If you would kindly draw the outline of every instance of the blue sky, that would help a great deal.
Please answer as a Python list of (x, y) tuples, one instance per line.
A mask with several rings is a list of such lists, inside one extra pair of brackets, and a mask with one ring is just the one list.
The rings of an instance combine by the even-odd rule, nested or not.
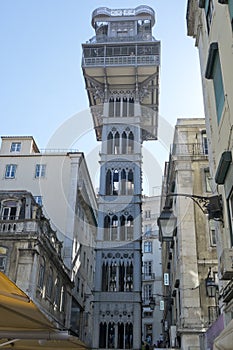
[[(203, 117), (202, 93), (197, 49), (195, 48), (193, 39), (187, 36), (186, 23), (185, 18), (186, 14), (187, 0), (151, 0), (145, 1), (99, 0), (87, 0), (83, 2), (79, 0), (0, 0), (0, 43), (1, 47), (0, 64), (0, 99), (1, 135), (33, 135), (40, 149), (46, 148), (56, 132), (71, 116), (78, 115), (80, 120), (80, 126), (84, 123), (82, 111), (88, 110), (88, 102), (81, 67), (81, 44), (95, 35), (90, 23), (92, 11), (97, 7), (106, 6), (110, 8), (133, 8), (139, 5), (145, 4), (152, 7), (156, 13), (156, 24), (153, 30), (154, 37), (161, 41), (162, 54), (161, 59), (160, 88), (160, 118), (172, 128), (175, 124), (177, 118), (184, 117)], [(166, 134), (166, 127), (159, 136), (159, 142), (145, 146), (154, 155), (159, 153), (158, 162), (160, 166), (167, 157), (167, 152), (169, 148), (170, 136)], [(72, 141), (71, 147), (75, 144), (80, 151), (91, 152), (95, 144), (91, 121), (85, 121), (88, 129), (84, 136)], [(61, 140), (61, 145), (56, 145), (65, 148)]]

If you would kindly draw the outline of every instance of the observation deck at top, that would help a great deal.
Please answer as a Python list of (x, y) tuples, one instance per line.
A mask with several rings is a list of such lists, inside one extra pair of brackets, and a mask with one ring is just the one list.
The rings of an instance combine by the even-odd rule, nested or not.
[(157, 139), (157, 129), (159, 85), (160, 51), (160, 41), (156, 40), (152, 35), (152, 28), (155, 23), (155, 13), (150, 7), (143, 5), (132, 9), (110, 9), (106, 7), (102, 7), (93, 11), (92, 16), (92, 25), (95, 30), (96, 35), (83, 45), (82, 67), (95, 127), (98, 140), (101, 140), (102, 119), (99, 113), (102, 108), (98, 108), (98, 116), (96, 115), (94, 107), (107, 101), (112, 91), (130, 91), (130, 94), (135, 93), (135, 102), (139, 103), (144, 109), (147, 108), (151, 111), (146, 113), (146, 118), (142, 118), (142, 128), (145, 126), (143, 120), (146, 120), (147, 139)]

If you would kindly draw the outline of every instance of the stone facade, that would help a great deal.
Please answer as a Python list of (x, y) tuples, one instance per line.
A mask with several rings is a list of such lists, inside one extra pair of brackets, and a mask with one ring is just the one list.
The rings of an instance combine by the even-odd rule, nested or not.
[(24, 191), (0, 191), (0, 269), (26, 293), (45, 315), (55, 324), (56, 328), (70, 328), (71, 293), (73, 286), (68, 269), (64, 265), (61, 258), (62, 242), (58, 240), (56, 232), (52, 230), (50, 223), (44, 216), (40, 207), (35, 201), (31, 193)]
[[(232, 32), (233, 4), (232, 0), (227, 1), (221, 0), (197, 1), (189, 0), (187, 8), (187, 23), (188, 35), (193, 37), (199, 54), (201, 72), (206, 124), (210, 154), (210, 169), (213, 179), (213, 188), (222, 196), (223, 212), (223, 224), (216, 225), (218, 241), (219, 278), (220, 282), (220, 303), (221, 311), (224, 316), (224, 323), (226, 327), (232, 318), (232, 311), (233, 301), (232, 296), (229, 292), (232, 288), (230, 280), (233, 276), (232, 260), (233, 254), (233, 230), (232, 226), (233, 210), (233, 166), (232, 162), (233, 140), (233, 88), (232, 83), (233, 75), (232, 64), (233, 60), (232, 41)], [(231, 339), (228, 344), (231, 348)]]
[[(3, 138), (0, 153), (0, 171), (2, 175), (0, 181), (1, 189), (7, 193), (11, 191), (27, 191), (31, 193), (34, 199), (40, 206), (43, 214), (49, 221), (52, 230), (56, 233), (56, 237), (62, 242), (60, 258), (73, 284), (72, 295), (72, 301), (70, 307), (70, 321), (72, 330), (87, 344), (91, 343), (92, 308), (91, 304), (95, 270), (95, 261), (96, 213), (97, 205), (95, 196), (83, 153), (72, 151), (55, 151), (49, 150), (41, 152), (31, 136), (8, 136)], [(54, 278), (53, 287), (55, 282)]]
[(165, 307), (164, 312), (164, 335), (171, 347), (176, 346), (181, 349), (185, 350), (193, 347), (200, 348), (200, 336), (205, 333), (211, 323), (215, 321), (218, 315), (218, 309), (215, 298), (207, 298), (206, 287), (206, 279), (208, 275), (213, 277), (216, 284), (218, 283), (217, 274), (216, 234), (213, 220), (209, 221), (207, 216), (203, 213), (204, 207), (191, 199), (192, 194), (204, 197), (211, 195), (211, 182), (208, 161), (208, 149), (206, 145), (205, 123), (203, 119), (194, 119), (178, 119), (175, 128), (173, 143), (169, 161), (166, 163), (163, 182), (161, 208), (165, 206), (170, 207), (177, 218), (177, 226), (172, 241), (162, 242), (162, 253), (164, 280)]

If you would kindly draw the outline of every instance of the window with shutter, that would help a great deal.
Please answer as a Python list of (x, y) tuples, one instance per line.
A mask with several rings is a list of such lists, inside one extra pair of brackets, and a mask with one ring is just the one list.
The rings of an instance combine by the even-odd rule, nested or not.
[(211, 79), (213, 80), (213, 84), (215, 97), (216, 107), (216, 111), (218, 123), (220, 122), (224, 104), (224, 91), (222, 74), (221, 67), (219, 52), (218, 47), (218, 42), (214, 42), (210, 44), (210, 45), (207, 64), (205, 75), (206, 79)]
[(223, 84), (221, 68), (219, 56), (219, 53), (217, 52), (214, 63), (213, 70), (213, 79), (215, 95), (216, 107), (217, 113), (217, 117), (219, 123), (220, 121), (224, 103), (224, 95)]
[(233, 0), (228, 0), (228, 4), (229, 8), (230, 18), (232, 26), (233, 29)]

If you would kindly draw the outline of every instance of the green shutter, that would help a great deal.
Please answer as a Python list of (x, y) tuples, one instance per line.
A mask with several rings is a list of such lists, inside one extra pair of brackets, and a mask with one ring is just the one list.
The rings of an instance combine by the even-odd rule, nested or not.
[(213, 79), (215, 95), (216, 106), (218, 123), (219, 123), (221, 118), (224, 102), (224, 93), (222, 75), (220, 61), (219, 57), (219, 53), (217, 52), (214, 63), (213, 70)]
[(232, 22), (233, 16), (233, 0), (228, 0), (228, 3), (230, 15), (230, 16)]
[(209, 6), (209, 0), (206, 0), (205, 3), (205, 13), (207, 14)]

